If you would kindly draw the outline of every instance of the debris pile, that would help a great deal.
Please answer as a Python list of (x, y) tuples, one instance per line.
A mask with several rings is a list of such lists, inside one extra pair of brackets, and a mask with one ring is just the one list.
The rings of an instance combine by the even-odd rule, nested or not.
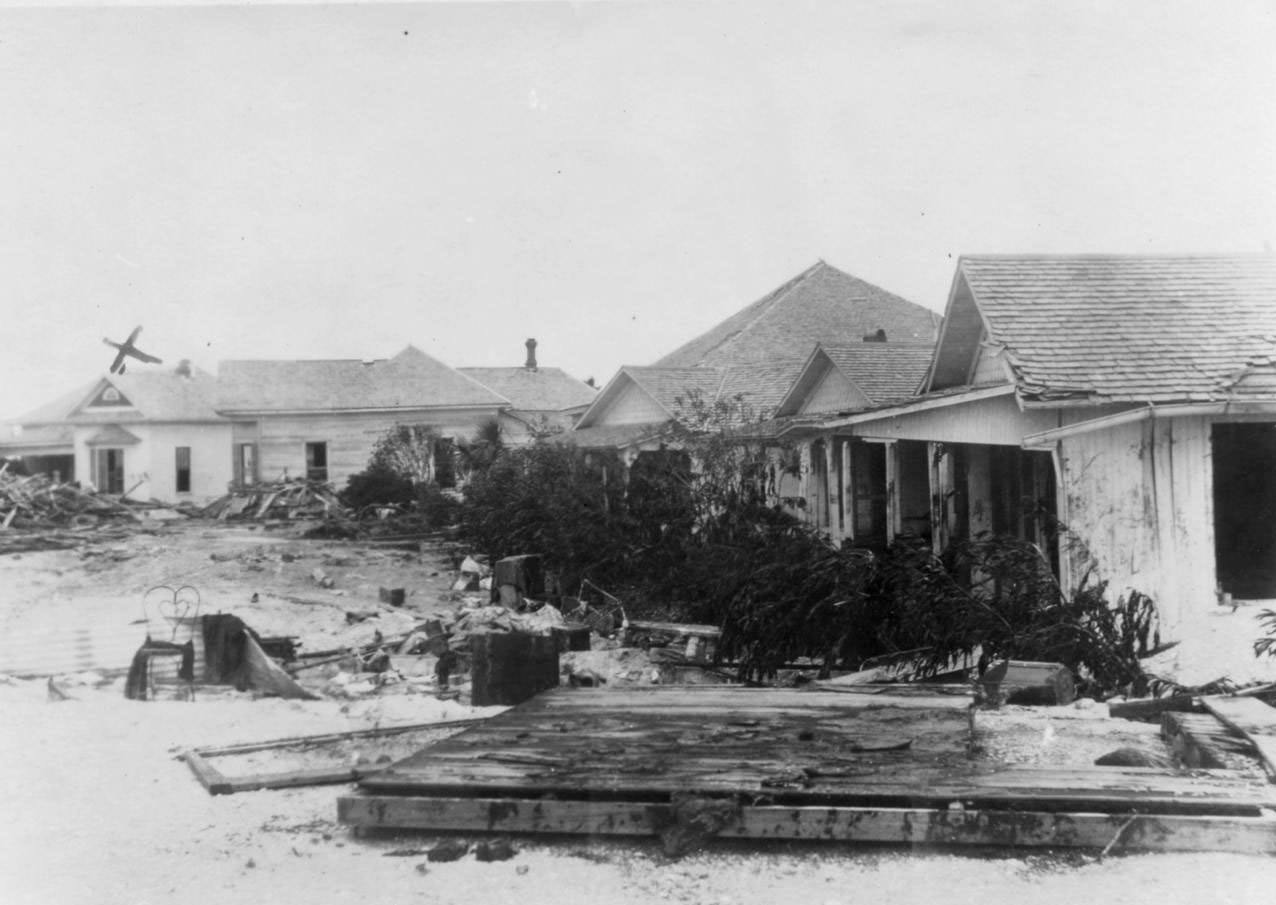
[(123, 536), (127, 531), (118, 523), (133, 522), (139, 518), (139, 510), (149, 509), (159, 504), (133, 502), (83, 489), (72, 484), (55, 482), (44, 476), (15, 476), (0, 468), (0, 554), (76, 547), (91, 539), (100, 540)]
[(348, 516), (348, 512), (340, 502), (330, 485), (323, 482), (300, 479), (286, 479), (279, 482), (261, 483), (237, 487), (200, 510), (200, 517), (219, 520), (238, 519), (287, 519), (324, 518), (335, 515), (344, 518)]

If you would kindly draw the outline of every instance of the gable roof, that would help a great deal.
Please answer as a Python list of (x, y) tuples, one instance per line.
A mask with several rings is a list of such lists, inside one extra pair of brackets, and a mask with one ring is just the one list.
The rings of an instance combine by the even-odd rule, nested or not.
[(930, 366), (934, 348), (931, 343), (894, 343), (863, 342), (849, 345), (818, 345), (778, 408), (777, 415), (794, 415), (818, 383), (830, 369), (841, 373), (866, 399), (869, 408), (903, 401), (917, 394)]
[(505, 398), (516, 410), (556, 412), (588, 407), (597, 395), (597, 390), (558, 368), (496, 367), (462, 367), (457, 370)]
[[(222, 420), (213, 407), (216, 392), (217, 378), (201, 369), (192, 368), (188, 377), (171, 370), (141, 369), (123, 374), (107, 375), (13, 420), (22, 425), (52, 424), (66, 421), (84, 423), (115, 421), (203, 422)], [(114, 386), (128, 401), (130, 405), (93, 410), (85, 408), (108, 386)]]
[(367, 362), (354, 359), (330, 360), (232, 360), (222, 362), (219, 370), (217, 409), (227, 413), (327, 411), (509, 406), (509, 400), (470, 377), (409, 345), (394, 357)]
[(805, 361), (815, 343), (833, 338), (845, 343), (857, 340), (883, 329), (889, 341), (935, 341), (941, 317), (932, 311), (842, 271), (820, 260), (812, 267), (656, 362), (656, 366), (675, 367), (742, 365), (777, 358)]
[[(1247, 386), (1262, 385), (1250, 375), (1276, 368), (1276, 255), (1261, 254), (1224, 256), (965, 256), (959, 260), (950, 307), (967, 292), (989, 343), (1000, 345), (1015, 376), (1018, 394), (1024, 402), (1199, 401), (1226, 398), (1243, 378)], [(957, 345), (948, 328), (959, 334), (972, 315), (952, 312), (935, 361), (938, 368), (945, 345)]]

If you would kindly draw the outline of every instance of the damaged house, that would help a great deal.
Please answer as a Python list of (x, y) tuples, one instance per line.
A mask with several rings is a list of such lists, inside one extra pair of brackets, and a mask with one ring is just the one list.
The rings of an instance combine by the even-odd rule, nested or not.
[(1168, 628), (1224, 599), (1276, 599), (1276, 256), (968, 256), (958, 262), (943, 327), (919, 395), (878, 408), (846, 391), (842, 410), (828, 413), (829, 397), (796, 389), (786, 398), (784, 434), (802, 444), (807, 517), (840, 541), (877, 547), (904, 533), (926, 536), (938, 551), (953, 540), (995, 531), (1025, 538), (1040, 546), (1067, 589), (1089, 574), (1106, 579), (1113, 599), (1137, 590), (1153, 597)]

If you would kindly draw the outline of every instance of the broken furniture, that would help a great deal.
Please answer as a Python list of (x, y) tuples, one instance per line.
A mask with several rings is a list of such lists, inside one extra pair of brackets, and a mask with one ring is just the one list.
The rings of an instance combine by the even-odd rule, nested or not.
[(554, 689), (361, 780), (358, 793), (338, 799), (339, 820), (355, 827), (458, 832), (660, 836), (668, 844), (697, 821), (706, 834), (734, 838), (1097, 848), (1107, 850), (1211, 850), (1276, 854), (1276, 787), (1226, 770), (1185, 772), (1148, 768), (1030, 768), (983, 762), (969, 757), (975, 711), (969, 689), (938, 686), (862, 686), (833, 690), (718, 686)]
[(126, 682), (125, 695), (131, 699), (150, 700), (161, 698), (193, 700), (194, 679), (203, 671), (204, 647), (199, 618), (201, 600), (198, 590), (190, 585), (177, 587), (159, 586), (149, 588), (142, 598), (143, 620), (146, 626), (145, 641), (134, 657)]

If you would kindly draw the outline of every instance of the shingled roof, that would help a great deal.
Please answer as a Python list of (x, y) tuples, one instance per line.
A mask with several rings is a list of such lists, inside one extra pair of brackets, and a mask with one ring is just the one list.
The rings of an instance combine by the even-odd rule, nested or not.
[[(213, 407), (217, 381), (212, 375), (198, 368), (192, 368), (187, 376), (170, 370), (150, 369), (131, 370), (127, 373), (107, 375), (13, 420), (22, 425), (52, 424), (67, 421), (93, 423), (117, 420), (175, 422), (200, 422), (222, 420)], [(86, 411), (82, 409), (106, 383), (114, 386), (130, 405), (119, 410), (106, 409)]]
[(587, 407), (594, 400), (597, 390), (558, 368), (496, 367), (462, 367), (457, 370), (492, 390), (509, 401), (516, 410), (532, 412), (558, 412)]
[(510, 401), (472, 378), (409, 345), (392, 359), (367, 362), (356, 360), (231, 360), (220, 363), (217, 408), (224, 412), (258, 412), (410, 409), (448, 407), (507, 407)]
[(955, 337), (961, 333), (959, 320), (972, 318), (957, 311), (965, 287), (986, 332), (985, 341), (1002, 347), (1015, 376), (1019, 396), (1026, 401), (1203, 401), (1229, 398), (1238, 384), (1246, 388), (1261, 386), (1276, 366), (1276, 255), (1231, 256), (971, 256), (960, 258), (948, 317)]
[(820, 261), (783, 285), (656, 362), (661, 367), (733, 366), (777, 359), (805, 361), (816, 343), (831, 340), (850, 343), (882, 329), (888, 341), (935, 341), (941, 319), (938, 314)]

